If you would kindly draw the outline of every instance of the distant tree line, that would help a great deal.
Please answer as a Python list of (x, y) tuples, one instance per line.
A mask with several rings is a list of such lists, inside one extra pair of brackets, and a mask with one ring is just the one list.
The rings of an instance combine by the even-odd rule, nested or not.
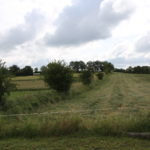
[(114, 69), (113, 63), (112, 65), (110, 62), (104, 61), (100, 61), (96, 60), (98, 61), (89, 61), (86, 63), (82, 61), (71, 61), (69, 65), (69, 66), (73, 71), (79, 73), (77, 72), (82, 72), (86, 70), (88, 70), (92, 72), (102, 72), (109, 73), (113, 71)]
[(150, 66), (139, 66), (131, 67), (131, 66), (126, 69), (117, 69), (116, 67), (114, 71), (117, 72), (131, 73), (144, 74), (150, 74)]
[[(68, 66), (72, 71), (77, 73), (82, 72), (87, 70), (93, 72), (101, 72), (110, 73), (114, 70), (114, 66), (110, 62), (104, 61), (100, 61), (96, 60), (98, 61), (89, 61), (86, 63), (83, 61), (71, 61)], [(9, 67), (9, 71), (12, 75), (17, 76), (26, 76), (33, 75), (35, 73), (39, 73), (43, 72), (43, 71), (46, 67), (47, 66), (42, 66), (39, 72), (38, 68), (33, 69), (31, 66), (26, 66), (23, 68), (21, 68), (16, 65), (13, 65)]]
[(9, 67), (9, 70), (10, 74), (11, 74), (15, 76), (26, 76), (33, 75), (33, 68), (30, 66), (25, 66), (24, 68), (20, 68), (16, 65), (13, 65)]

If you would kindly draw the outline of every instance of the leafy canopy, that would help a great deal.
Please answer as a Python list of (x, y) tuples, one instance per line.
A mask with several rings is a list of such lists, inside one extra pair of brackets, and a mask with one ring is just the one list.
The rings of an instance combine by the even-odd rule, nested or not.
[(59, 61), (57, 62), (53, 62), (49, 63), (45, 68), (44, 66), (43, 72), (42, 74), (44, 75), (44, 79), (45, 81), (49, 86), (50, 87), (55, 90), (59, 92), (68, 92), (70, 88), (73, 81), (73, 75), (71, 70), (67, 65), (66, 67), (65, 63)]

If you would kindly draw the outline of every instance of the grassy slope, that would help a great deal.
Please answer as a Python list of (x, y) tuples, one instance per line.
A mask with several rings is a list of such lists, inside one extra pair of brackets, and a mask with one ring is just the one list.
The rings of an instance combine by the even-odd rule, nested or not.
[[(45, 110), (50, 112), (55, 111), (81, 110), (81, 109), (85, 110), (90, 109), (94, 111), (94, 109), (102, 109), (110, 107), (112, 110), (103, 111), (99, 111), (94, 114), (90, 112), (90, 118), (94, 115), (106, 115), (110, 116), (112, 115), (127, 114), (127, 115), (136, 113), (140, 111), (145, 111), (149, 110), (150, 102), (150, 95), (149, 91), (150, 87), (150, 76), (148, 75), (121, 74), (113, 74), (99, 84), (94, 88), (79, 95), (72, 99), (57, 103), (42, 110), (41, 111)], [(150, 142), (146, 140), (134, 139), (130, 138), (104, 137), (100, 137), (92, 136), (82, 137), (80, 134), (79, 136), (69, 137), (70, 136), (56, 137), (47, 138), (25, 139), (4, 139), (0, 141), (0, 150), (8, 150), (12, 149), (16, 150), (20, 150), (24, 149), (29, 150), (34, 149), (45, 150), (49, 149), (71, 150), (77, 149), (86, 150), (93, 149), (97, 150), (101, 149), (122, 150), (126, 150), (130, 149), (135, 150), (150, 150)], [(84, 89), (77, 83), (74, 88), (76, 88), (76, 92), (79, 92)], [(131, 108), (123, 111), (122, 108), (126, 106), (131, 107)], [(141, 108), (137, 108), (140, 106), (144, 106), (145, 109)], [(137, 111), (132, 111), (133, 108)], [(117, 108), (120, 108), (118, 111)]]

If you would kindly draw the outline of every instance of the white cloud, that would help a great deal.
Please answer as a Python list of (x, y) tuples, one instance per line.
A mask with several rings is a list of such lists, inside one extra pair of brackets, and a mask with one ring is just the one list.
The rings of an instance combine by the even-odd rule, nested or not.
[(10, 50), (14, 49), (16, 46), (23, 44), (28, 41), (30, 41), (34, 38), (36, 37), (36, 36), (39, 32), (40, 26), (43, 24), (44, 20), (44, 16), (40, 14), (37, 10), (33, 10), (31, 13), (27, 13), (25, 17), (25, 21), (24, 24), (17, 25), (16, 27), (12, 28), (4, 35), (0, 36), (0, 49), (1, 51)]
[[(87, 0), (85, 4), (85, 0), (79, 0), (71, 6), (65, 8), (58, 18), (56, 24), (56, 31), (52, 34), (47, 34), (44, 39), (45, 39), (46, 44), (50, 46), (62, 46), (75, 45), (82, 44), (87, 42), (96, 40), (101, 39), (105, 39), (111, 36), (111, 30), (117, 26), (121, 21), (129, 17), (132, 11), (131, 7), (129, 7), (123, 1), (119, 0), (115, 1), (111, 0)], [(123, 5), (122, 9), (119, 8)]]
[(147, 58), (143, 56), (139, 56), (139, 57), (132, 58), (131, 56), (131, 58), (117, 57), (113, 59), (109, 59), (109, 61), (111, 61), (116, 67), (121, 68), (126, 68), (130, 66), (135, 66), (142, 65), (142, 66), (146, 65), (150, 65), (150, 60), (149, 62), (150, 58)]
[(143, 36), (140, 38), (138, 40), (135, 45), (135, 49), (137, 52), (146, 53), (150, 53), (150, 31), (149, 33), (144, 36)]
[(116, 67), (122, 68), (126, 68), (130, 66), (145, 65), (150, 65), (150, 55), (147, 55), (147, 53), (144, 53), (138, 52), (135, 46), (137, 42), (138, 41), (131, 42), (133, 41), (127, 41), (122, 43), (121, 43), (117, 45), (116, 44), (112, 51), (112, 52), (109, 57), (108, 60), (112, 62)]

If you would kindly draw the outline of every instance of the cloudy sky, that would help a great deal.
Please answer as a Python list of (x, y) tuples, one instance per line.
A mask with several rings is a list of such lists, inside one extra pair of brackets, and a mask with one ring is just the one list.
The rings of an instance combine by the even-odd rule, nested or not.
[(150, 0), (60, 0), (0, 0), (0, 59), (6, 62), (7, 66), (15, 64), (21, 67), (26, 65), (30, 65), (33, 67), (39, 67), (53, 60), (64, 60), (68, 62), (72, 60), (83, 60), (86, 62), (89, 60), (107, 60), (113, 63), (117, 68), (139, 65), (150, 65)]

